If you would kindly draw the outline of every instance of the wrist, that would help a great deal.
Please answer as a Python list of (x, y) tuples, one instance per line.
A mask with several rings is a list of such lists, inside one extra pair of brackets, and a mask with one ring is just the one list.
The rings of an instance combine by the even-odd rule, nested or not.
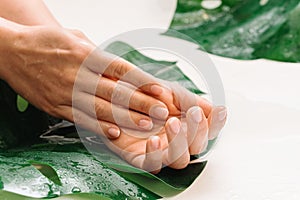
[(4, 19), (0, 17), (0, 44), (1, 42), (0, 49), (0, 79), (7, 81), (9, 80), (7, 80), (12, 69), (13, 59), (14, 55), (14, 51), (17, 41), (18, 38), (20, 37), (21, 31), (22, 26), (13, 22)]

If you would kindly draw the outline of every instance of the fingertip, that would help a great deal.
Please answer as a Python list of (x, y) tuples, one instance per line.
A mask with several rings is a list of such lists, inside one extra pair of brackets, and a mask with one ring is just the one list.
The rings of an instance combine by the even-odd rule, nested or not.
[(167, 133), (170, 133), (167, 135), (171, 134), (176, 135), (180, 132), (181, 127), (181, 123), (179, 119), (175, 117), (173, 117), (169, 119), (166, 124), (167, 128)]
[(198, 101), (198, 107), (199, 105), (202, 109), (206, 117), (208, 117), (211, 112), (212, 112), (213, 108), (213, 104), (211, 102), (206, 99), (199, 96)]
[(188, 118), (192, 119), (194, 123), (200, 123), (203, 119), (206, 116), (203, 116), (203, 112), (201, 108), (198, 106), (194, 106), (190, 108), (187, 113)]
[(164, 120), (167, 119), (167, 118), (169, 114), (169, 109), (168, 111), (167, 107), (164, 106), (164, 104), (162, 105), (155, 105), (151, 107), (149, 111), (149, 115), (154, 117), (158, 119)]
[(223, 106), (213, 107), (211, 114), (210, 114), (208, 119), (209, 125), (209, 140), (211, 140), (215, 138), (219, 135), (219, 133), (224, 126), (227, 118), (227, 111), (226, 107)]
[(147, 153), (155, 151), (160, 149), (161, 148), (161, 144), (160, 139), (158, 136), (150, 136), (147, 142)]
[(151, 130), (153, 128), (153, 124), (152, 120), (148, 119), (141, 119), (138, 124), (139, 127), (145, 130)]
[(148, 138), (146, 145), (146, 154), (145, 159), (143, 165), (143, 169), (152, 173), (155, 174), (159, 173), (161, 169), (162, 165), (162, 154), (160, 137), (156, 136), (152, 136)]
[(219, 121), (223, 121), (227, 116), (227, 108), (223, 106), (219, 106), (218, 109), (219, 107), (218, 115), (218, 119)]
[(160, 169), (154, 171), (150, 172), (153, 174), (157, 174), (162, 170)]
[(110, 139), (115, 139), (119, 137), (120, 135), (120, 129), (116, 127), (112, 127), (108, 129), (108, 135)]

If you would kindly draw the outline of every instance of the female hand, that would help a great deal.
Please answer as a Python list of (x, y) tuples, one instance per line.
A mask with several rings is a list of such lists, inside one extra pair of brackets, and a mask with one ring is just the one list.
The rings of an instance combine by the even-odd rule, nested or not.
[(180, 119), (173, 117), (168, 119), (165, 125), (161, 124), (157, 126), (150, 132), (146, 135), (134, 130), (123, 129), (119, 138), (112, 140), (104, 139), (105, 144), (113, 151), (125, 160), (136, 167), (149, 171), (153, 173), (158, 173), (164, 165), (168, 166), (175, 169), (181, 169), (186, 167), (190, 160), (190, 155), (195, 155), (201, 153), (207, 148), (209, 131), (213, 128), (215, 132), (219, 132), (224, 126), (226, 119), (226, 111), (224, 107), (215, 107), (211, 109), (211, 112), (207, 119), (202, 109), (198, 106), (195, 106), (188, 109), (186, 116)]
[[(202, 110), (207, 120), (210, 120), (209, 116), (213, 111), (213, 106), (209, 101), (202, 97), (196, 94), (191, 92), (177, 83), (175, 82), (171, 82), (153, 78), (152, 82), (156, 82), (160, 84), (160, 89), (162, 90), (159, 95), (153, 95), (153, 96), (167, 105), (169, 112), (169, 116), (173, 116), (178, 117), (185, 114), (191, 107), (195, 106), (199, 106)], [(220, 128), (218, 127), (219, 123), (211, 123), (209, 131), (209, 136), (208, 134), (209, 139), (213, 139), (218, 135)], [(226, 107), (221, 107), (216, 111), (215, 116), (219, 115), (222, 120), (226, 114)]]
[[(44, 111), (56, 117), (74, 121), (74, 116), (80, 116), (76, 119), (76, 123), (90, 130), (100, 134), (104, 134), (110, 138), (118, 137), (119, 133), (119, 126), (142, 130), (150, 130), (153, 125), (152, 120), (148, 115), (152, 116), (158, 119), (165, 119), (168, 115), (168, 110), (164, 103), (145, 94), (156, 95), (160, 94), (155, 87), (156, 83), (149, 81), (149, 76), (129, 63), (121, 59), (115, 59), (103, 52), (95, 51), (95, 46), (91, 43), (79, 32), (70, 31), (59, 28), (40, 26), (34, 26), (30, 27), (18, 25), (11, 22), (4, 22), (14, 29), (8, 36), (0, 49), (2, 57), (1, 62), (0, 77), (6, 81), (14, 90), (34, 105)], [(117, 92), (114, 90), (121, 76), (133, 70), (134, 76), (122, 81), (138, 86), (139, 92), (125, 85), (119, 87)], [(116, 127), (113, 115), (113, 111), (118, 113), (118, 125)], [(100, 128), (90, 122), (95, 119), (100, 124)], [(75, 81), (76, 83), (76, 95), (72, 94)], [(131, 110), (126, 109), (121, 106), (128, 106)], [(82, 63), (89, 56), (88, 62)], [(122, 105), (128, 100), (128, 105)], [(131, 119), (127, 117), (128, 112)], [(87, 104), (92, 101), (94, 104)], [(113, 105), (111, 102), (113, 97)]]

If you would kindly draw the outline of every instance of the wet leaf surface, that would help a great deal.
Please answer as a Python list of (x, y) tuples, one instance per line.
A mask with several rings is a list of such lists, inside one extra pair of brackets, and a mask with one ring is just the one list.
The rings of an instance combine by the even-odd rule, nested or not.
[[(240, 59), (250, 59), (265, 58), (275, 60), (290, 62), (300, 62), (300, 5), (299, 0), (224, 0), (220, 6), (214, 9), (207, 9), (201, 6), (202, 0), (179, 0), (177, 6), (172, 22), (169, 28), (184, 34), (192, 38), (194, 42), (199, 44), (201, 49), (217, 55)], [(167, 35), (184, 39), (182, 36), (171, 31), (164, 33)]]

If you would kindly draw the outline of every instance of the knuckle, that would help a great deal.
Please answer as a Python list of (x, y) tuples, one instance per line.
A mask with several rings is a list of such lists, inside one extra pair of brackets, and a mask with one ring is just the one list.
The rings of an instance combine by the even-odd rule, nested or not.
[(100, 135), (105, 135), (105, 125), (100, 121), (96, 120), (97, 123), (93, 123), (93, 127), (97, 134), (98, 133)]
[(129, 65), (125, 63), (125, 62), (121, 60), (116, 60), (118, 61), (114, 61), (110, 66), (112, 75), (117, 78), (119, 79), (125, 75), (129, 70), (130, 72), (130, 68)]
[(95, 105), (95, 111), (98, 117), (99, 116), (103, 116), (104, 111), (104, 107), (103, 104), (97, 103)]
[(140, 111), (144, 112), (148, 112), (149, 110), (149, 106), (150, 108), (149, 102), (143, 101), (138, 101), (138, 106), (140, 110)]
[(112, 102), (120, 103), (125, 104), (126, 104), (126, 96), (123, 91), (125, 91), (121, 89), (123, 88), (117, 87), (115, 87), (112, 92)]
[(76, 61), (80, 63), (80, 65), (83, 63), (90, 53), (91, 51), (92, 50), (88, 48), (83, 46), (84, 45), (77, 45), (77, 47), (73, 49), (73, 53), (72, 51), (70, 57)]
[(107, 110), (106, 108), (105, 110), (106, 106), (102, 103), (96, 103), (95, 105), (95, 109), (96, 115), (98, 119), (107, 119), (109, 118), (109, 114)]
[(85, 124), (84, 121), (84, 117), (82, 113), (77, 112), (73, 112), (73, 119), (75, 123), (81, 126), (83, 126)]
[(77, 29), (73, 29), (69, 30), (72, 31), (70, 32), (77, 36), (80, 37), (85, 37), (85, 34), (81, 31)]

